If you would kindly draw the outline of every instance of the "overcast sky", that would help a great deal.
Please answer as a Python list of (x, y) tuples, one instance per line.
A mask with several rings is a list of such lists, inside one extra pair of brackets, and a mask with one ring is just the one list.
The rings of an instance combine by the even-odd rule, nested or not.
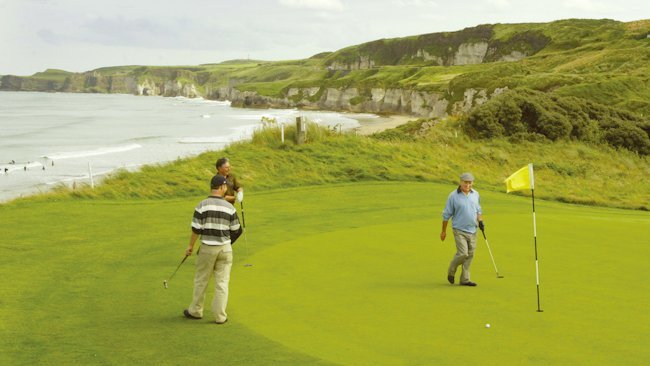
[(128, 65), (195, 65), (239, 58), (270, 60), (302, 59), (324, 51), (334, 51), (344, 47), (382, 38), (390, 38), (437, 32), (458, 30), (480, 24), (493, 23), (543, 22), (571, 18), (605, 18), (628, 21), (650, 18), (650, 1), (644, 0), (398, 0), (176, 0), (0, 0), (0, 74), (28, 75), (50, 68), (81, 72), (105, 66)]

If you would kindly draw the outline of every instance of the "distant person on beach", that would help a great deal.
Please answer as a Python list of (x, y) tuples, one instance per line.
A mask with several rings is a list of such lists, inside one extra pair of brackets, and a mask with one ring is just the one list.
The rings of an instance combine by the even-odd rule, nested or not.
[(216, 167), (217, 173), (226, 178), (228, 188), (225, 194), (225, 200), (232, 204), (243, 201), (243, 187), (239, 183), (235, 176), (231, 174), (231, 166), (228, 158), (222, 157), (216, 161)]

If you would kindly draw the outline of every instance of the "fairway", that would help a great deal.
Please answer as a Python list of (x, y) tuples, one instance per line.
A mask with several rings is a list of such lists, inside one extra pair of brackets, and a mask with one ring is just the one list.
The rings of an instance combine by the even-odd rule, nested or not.
[(531, 206), (529, 198), (483, 191), (478, 181), (487, 233), (502, 279), (497, 279), (483, 237), (479, 237), (471, 275), (478, 288), (448, 285), (445, 272), (455, 249), (452, 236), (440, 243), (441, 213), (446, 197), (455, 186), (429, 183), (364, 183), (307, 187), (247, 193), (246, 210), (247, 237), (236, 244), (227, 325), (214, 326), (209, 310), (202, 321), (184, 320), (181, 313), (191, 299), (194, 257), (187, 260), (165, 290), (161, 284), (177, 267), (189, 238), (189, 224), (194, 205), (201, 199), (158, 201), (100, 201), (22, 202), (0, 207), (2, 240), (1, 335), (0, 364), (206, 364), (241, 365), (291, 364), (300, 365), (450, 365), (459, 363), (489, 365), (644, 364), (650, 356), (645, 343), (650, 330), (650, 319), (645, 310), (650, 299), (645, 258), (650, 255), (646, 232), (650, 231), (650, 213), (536, 201), (542, 313), (537, 312)]

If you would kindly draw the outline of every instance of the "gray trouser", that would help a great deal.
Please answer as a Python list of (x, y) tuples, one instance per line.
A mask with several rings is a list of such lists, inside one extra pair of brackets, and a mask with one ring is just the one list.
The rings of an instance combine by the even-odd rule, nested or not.
[(477, 233), (471, 233), (456, 229), (453, 229), (454, 237), (457, 249), (457, 251), (450, 264), (447, 274), (454, 277), (458, 266), (462, 264), (462, 272), (460, 278), (460, 283), (465, 283), (470, 281), (470, 266), (473, 258), (477, 240)]
[(224, 322), (227, 318), (226, 308), (228, 300), (228, 291), (230, 274), (233, 259), (231, 243), (218, 246), (202, 245), (200, 252), (197, 256), (193, 298), (192, 302), (188, 308), (189, 314), (199, 317), (203, 317), (203, 304), (208, 283), (213, 272), (215, 276), (215, 292), (212, 304), (212, 312), (217, 322)]

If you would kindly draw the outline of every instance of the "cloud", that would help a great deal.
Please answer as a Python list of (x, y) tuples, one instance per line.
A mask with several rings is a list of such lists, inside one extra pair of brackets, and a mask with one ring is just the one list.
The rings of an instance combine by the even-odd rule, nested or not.
[(97, 17), (84, 24), (84, 27), (88, 32), (82, 37), (89, 41), (95, 41), (102, 44), (116, 45), (133, 44), (147, 44), (153, 42), (157, 43), (174, 38), (175, 32), (171, 31), (172, 27), (162, 24), (152, 20), (143, 18), (129, 19), (119, 16), (114, 18), (101, 17)]
[(41, 29), (36, 32), (37, 36), (41, 39), (47, 43), (54, 45), (59, 44), (61, 40), (60, 41), (60, 36), (52, 31), (47, 29)]
[(500, 9), (506, 9), (511, 7), (510, 0), (486, 0), (487, 3), (491, 6), (493, 6)]
[(341, 11), (344, 7), (340, 0), (278, 0), (279, 4), (286, 7), (299, 9), (322, 10), (328, 10)]
[(394, 0), (390, 2), (395, 6), (398, 7), (416, 7), (420, 8), (425, 7), (437, 7), (438, 5), (436, 1), (430, 0)]
[(591, 0), (568, 0), (563, 3), (564, 7), (571, 9), (575, 9), (583, 11), (594, 12), (605, 11), (609, 10), (610, 7), (603, 3), (603, 2)]

